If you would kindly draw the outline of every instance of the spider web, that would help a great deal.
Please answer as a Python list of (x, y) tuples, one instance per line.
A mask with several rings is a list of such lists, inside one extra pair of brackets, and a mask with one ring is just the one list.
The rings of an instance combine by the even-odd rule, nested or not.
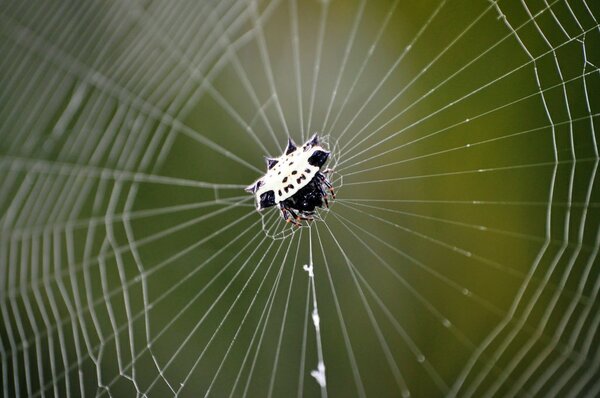
[[(462, 2), (454, 0), (408, 2), (326, 1), (134, 1), (126, 2), (4, 2), (1, 10), (0, 111), (0, 375), (3, 396), (592, 396), (600, 396), (600, 316), (598, 252), (600, 248), (598, 110), (600, 25), (597, 4), (583, 0), (496, 1)], [(317, 131), (332, 151), (337, 200), (312, 223), (296, 230), (283, 223), (276, 211), (258, 213), (243, 188), (264, 172), (262, 156), (279, 156), (289, 135), (299, 143)]]

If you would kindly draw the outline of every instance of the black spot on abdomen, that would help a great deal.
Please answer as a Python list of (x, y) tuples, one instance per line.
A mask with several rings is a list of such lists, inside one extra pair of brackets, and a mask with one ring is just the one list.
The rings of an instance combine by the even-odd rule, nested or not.
[(302, 180), (306, 180), (306, 176), (303, 174), (298, 178), (296, 180), (298, 184), (300, 184)]

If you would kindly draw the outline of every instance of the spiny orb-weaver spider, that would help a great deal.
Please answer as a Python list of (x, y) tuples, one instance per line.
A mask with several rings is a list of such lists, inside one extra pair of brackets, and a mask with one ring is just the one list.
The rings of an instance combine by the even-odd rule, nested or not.
[(321, 171), (321, 169), (330, 156), (330, 152), (321, 146), (317, 132), (305, 144), (298, 148), (291, 138), (288, 139), (287, 147), (282, 155), (277, 158), (266, 158), (267, 172), (245, 190), (255, 196), (257, 210), (261, 211), (269, 207), (278, 206), (282, 213), (283, 219), (299, 227), (301, 220), (312, 221), (315, 217), (317, 207), (329, 207), (328, 196), (335, 200), (334, 190), (327, 176), (332, 170), (328, 169)]

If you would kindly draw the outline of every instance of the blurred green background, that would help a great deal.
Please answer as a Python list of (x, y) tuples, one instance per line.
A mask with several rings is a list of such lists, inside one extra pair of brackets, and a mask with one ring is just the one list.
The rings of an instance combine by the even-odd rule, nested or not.
[[(597, 138), (599, 13), (594, 2), (557, 1), (287, 1), (1, 2), (0, 167), (2, 388), (4, 396), (72, 395), (151, 396), (321, 396), (323, 392), (310, 374), (318, 359), (310, 281), (302, 266), (313, 261), (328, 396), (510, 396), (593, 395), (598, 388), (598, 238)], [(331, 150), (337, 200), (319, 215), (324, 219), (296, 230), (284, 225), (275, 210), (258, 214), (244, 188), (264, 172), (264, 156), (279, 156), (288, 136), (300, 142), (317, 131)]]

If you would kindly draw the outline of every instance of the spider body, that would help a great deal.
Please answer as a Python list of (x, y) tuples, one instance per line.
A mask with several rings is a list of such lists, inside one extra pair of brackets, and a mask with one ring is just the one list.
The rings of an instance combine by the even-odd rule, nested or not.
[(275, 206), (279, 207), (286, 222), (291, 222), (298, 226), (300, 220), (313, 220), (317, 207), (328, 206), (328, 196), (335, 197), (332, 186), (326, 176), (331, 170), (321, 170), (331, 154), (320, 145), (317, 134), (314, 134), (305, 144), (299, 147), (289, 138), (285, 152), (278, 158), (267, 158), (267, 173), (245, 189), (255, 196), (257, 210), (261, 211), (267, 208)]

